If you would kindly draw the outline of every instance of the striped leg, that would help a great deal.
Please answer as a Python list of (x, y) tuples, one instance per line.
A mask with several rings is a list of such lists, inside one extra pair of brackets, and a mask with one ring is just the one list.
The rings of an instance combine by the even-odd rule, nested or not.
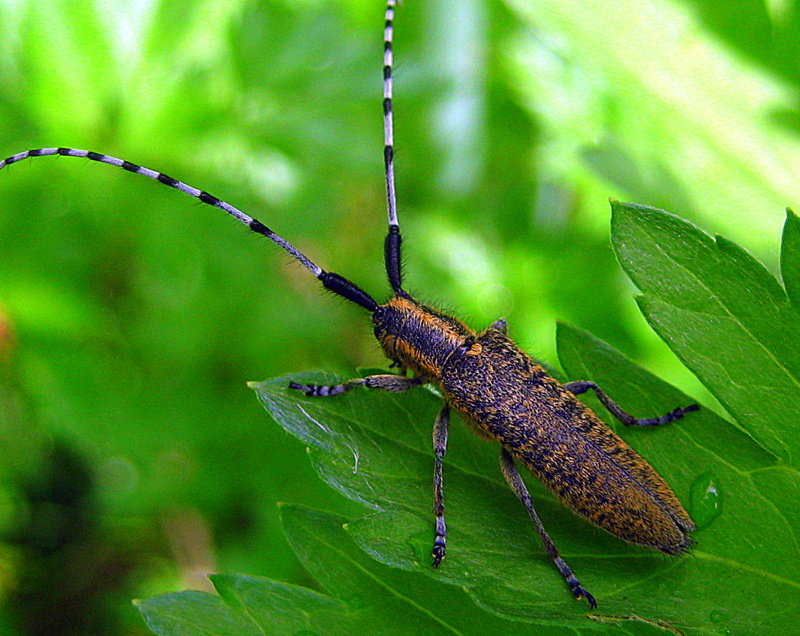
[(450, 406), (445, 402), (436, 419), (432, 436), (435, 456), (433, 486), (434, 490), (434, 513), (436, 517), (434, 546), (432, 552), (433, 559), (432, 563), (433, 567), (438, 567), (446, 555), (446, 537), (447, 531), (444, 513), (443, 478), (443, 458), (447, 449), (450, 415)]
[(574, 575), (571, 569), (560, 556), (553, 542), (543, 526), (539, 517), (534, 508), (528, 491), (518, 471), (510, 454), (506, 449), (502, 447), (500, 458), (501, 469), (508, 484), (525, 507), (547, 553), (553, 560), (560, 573), (567, 583), (574, 598), (577, 599), (586, 598), (591, 608), (596, 608), (597, 604), (594, 598), (580, 583)]
[(338, 385), (321, 385), (290, 383), (289, 388), (302, 391), (309, 397), (328, 397), (342, 394), (359, 386), (391, 392), (403, 392), (423, 383), (419, 378), (409, 378), (404, 376), (391, 374), (379, 374), (353, 379)]
[(574, 381), (564, 385), (564, 387), (575, 395), (579, 395), (590, 389), (594, 390), (598, 398), (601, 402), (612, 415), (626, 426), (657, 426), (669, 423), (682, 418), (687, 413), (699, 410), (698, 404), (693, 404), (686, 407), (679, 407), (659, 417), (653, 418), (636, 418), (625, 411), (620, 407), (603, 391), (593, 382), (588, 381)]

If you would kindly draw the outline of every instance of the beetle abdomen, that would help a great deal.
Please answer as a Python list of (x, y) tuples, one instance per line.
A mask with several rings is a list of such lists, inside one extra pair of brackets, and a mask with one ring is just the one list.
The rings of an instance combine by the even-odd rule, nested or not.
[[(627, 541), (671, 554), (677, 554), (687, 549), (691, 543), (687, 533), (695, 528), (689, 517), (670, 489), (650, 465), (619, 438), (617, 455), (610, 456), (594, 447), (590, 438), (577, 436), (567, 442), (555, 440), (550, 444), (538, 443), (533, 439), (512, 451), (532, 473), (538, 477), (563, 504), (590, 522)], [(639, 472), (649, 471), (650, 482), (657, 480), (661, 483), (657, 493), (650, 486), (635, 478), (618, 461), (624, 454), (626, 461), (635, 461)]]
[(667, 484), (647, 462), (599, 419), (593, 412), (570, 393), (500, 331), (489, 329), (478, 338), (476, 347), (463, 355), (451, 358), (442, 370), (442, 388), (448, 401), (466, 418), (502, 444), (530, 470), (563, 504), (588, 521), (629, 542), (672, 554), (683, 552), (692, 543), (687, 533), (694, 529), (694, 524)]

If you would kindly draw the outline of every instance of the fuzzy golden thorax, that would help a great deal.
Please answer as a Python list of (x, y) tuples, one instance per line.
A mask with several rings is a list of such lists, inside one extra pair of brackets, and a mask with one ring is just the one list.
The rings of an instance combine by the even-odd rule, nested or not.
[(378, 307), (374, 312), (372, 318), (375, 327), (374, 332), (388, 358), (416, 372), (420, 377), (430, 381), (437, 380), (446, 361), (454, 354), (472, 353), (474, 348), (479, 347), (476, 343), (477, 334), (459, 320), (407, 297), (395, 296), (385, 304)]

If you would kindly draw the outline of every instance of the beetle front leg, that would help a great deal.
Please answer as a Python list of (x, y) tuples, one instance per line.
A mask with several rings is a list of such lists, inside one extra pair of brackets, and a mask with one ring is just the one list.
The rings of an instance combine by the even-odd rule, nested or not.
[(591, 608), (596, 608), (597, 604), (594, 598), (580, 583), (574, 575), (571, 569), (560, 556), (557, 549), (545, 529), (533, 506), (529, 493), (514, 463), (512, 456), (506, 449), (502, 447), (500, 458), (501, 469), (508, 484), (525, 507), (547, 553), (553, 560), (556, 566), (568, 585), (572, 594), (575, 599), (586, 598)]
[(436, 418), (432, 435), (435, 456), (433, 486), (434, 492), (434, 513), (436, 517), (434, 546), (432, 552), (432, 567), (438, 567), (446, 555), (446, 536), (447, 532), (444, 514), (443, 479), (443, 458), (446, 452), (448, 439), (450, 407), (445, 403)]
[(409, 378), (405, 376), (390, 374), (380, 374), (349, 380), (341, 384), (333, 385), (300, 384), (290, 381), (289, 388), (302, 391), (309, 397), (328, 397), (341, 394), (359, 386), (391, 392), (403, 392), (423, 383), (419, 378)]
[(594, 390), (599, 400), (613, 416), (626, 426), (659, 426), (682, 418), (685, 414), (700, 409), (696, 403), (685, 407), (679, 407), (659, 417), (653, 418), (637, 418), (625, 411), (618, 405), (596, 384), (590, 381), (573, 381), (563, 386), (576, 396), (590, 389)]

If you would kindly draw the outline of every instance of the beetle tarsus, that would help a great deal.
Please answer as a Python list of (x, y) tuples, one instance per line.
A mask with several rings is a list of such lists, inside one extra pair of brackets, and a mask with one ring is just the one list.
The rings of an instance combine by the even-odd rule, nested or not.
[(696, 411), (700, 408), (698, 404), (692, 404), (686, 407), (678, 407), (662, 416), (654, 418), (644, 418), (642, 419), (632, 418), (628, 421), (622, 420), (626, 426), (658, 426), (676, 421), (682, 418), (688, 413)]
[(446, 555), (446, 549), (444, 541), (444, 537), (437, 536), (435, 540), (434, 545), (432, 552), (433, 562), (432, 560), (432, 565), (434, 568), (438, 568)]
[(573, 596), (576, 600), (586, 599), (589, 604), (591, 609), (596, 609), (597, 603), (593, 595), (586, 590), (579, 584), (577, 586), (571, 589)]
[(295, 382), (289, 382), (289, 388), (302, 391), (307, 397), (328, 397), (340, 394), (352, 388), (348, 383), (328, 386), (327, 385), (299, 384)]

